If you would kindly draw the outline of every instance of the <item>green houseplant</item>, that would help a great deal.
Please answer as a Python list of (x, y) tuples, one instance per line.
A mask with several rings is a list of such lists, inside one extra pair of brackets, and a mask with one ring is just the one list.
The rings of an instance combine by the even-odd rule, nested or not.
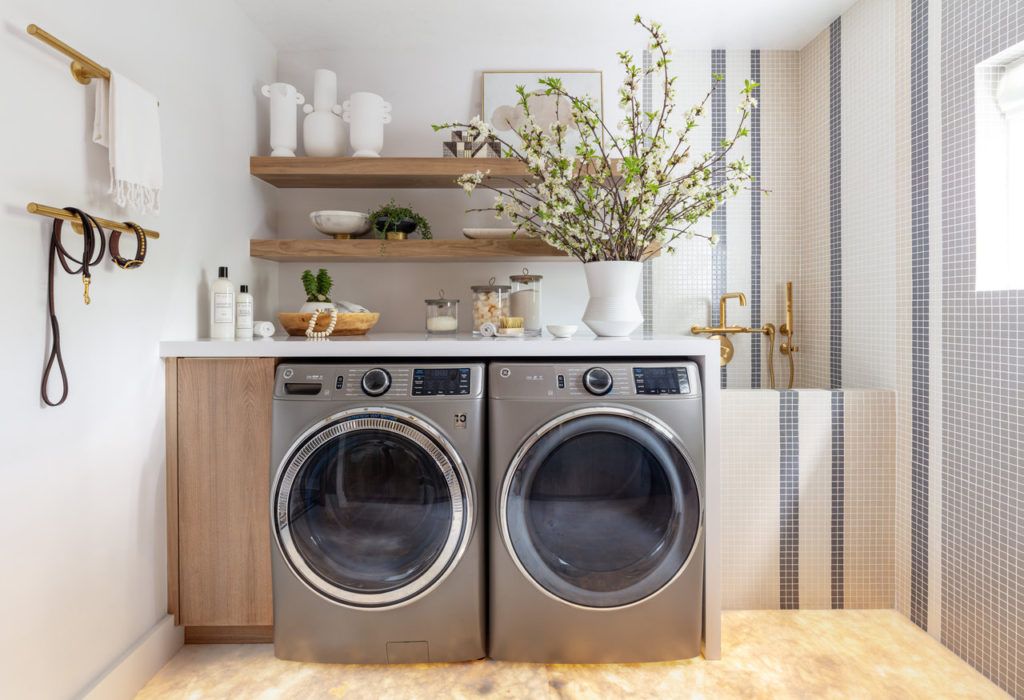
[(305, 270), (301, 276), (302, 285), (307, 297), (306, 301), (299, 311), (305, 313), (310, 313), (317, 310), (329, 310), (335, 307), (330, 297), (330, 293), (333, 287), (333, 280), (326, 269), (320, 268), (315, 276), (311, 270)]
[[(527, 231), (583, 262), (591, 297), (583, 320), (598, 335), (622, 336), (633, 332), (643, 321), (636, 297), (642, 262), (659, 250), (673, 252), (679, 238), (703, 237), (716, 244), (716, 235), (698, 232), (694, 228), (728, 198), (737, 194), (751, 181), (749, 164), (742, 157), (729, 162), (728, 155), (738, 140), (748, 135), (747, 122), (756, 104), (753, 93), (758, 84), (745, 80), (738, 110), (740, 115), (737, 130), (702, 153), (690, 140), (701, 119), (708, 113), (712, 94), (722, 86), (718, 75), (701, 101), (681, 114), (677, 114), (675, 78), (670, 72), (671, 52), (662, 26), (636, 16), (633, 21), (647, 33), (647, 47), (654, 59), (649, 67), (641, 68), (627, 50), (617, 54), (625, 75), (617, 91), (622, 120), (610, 126), (591, 98), (571, 96), (558, 78), (540, 79), (538, 90), (518, 85), (518, 126), (507, 125), (518, 138), (511, 140), (477, 116), (468, 123), (435, 124), (433, 129), (463, 128), (475, 138), (495, 138), (502, 144), (503, 156), (521, 161), (530, 177), (525, 181), (494, 177), (481, 170), (461, 176), (457, 181), (469, 195), (480, 188), (494, 192), (493, 206), (470, 211), (490, 211), (514, 225), (517, 232)], [(541, 120), (531, 111), (529, 99), (538, 95), (552, 97), (556, 106), (553, 120)], [(647, 79), (660, 84), (661, 104), (648, 111), (641, 104), (641, 87)], [(569, 123), (580, 133), (574, 146), (566, 139)], [(558, 109), (569, 109), (571, 119), (559, 119)]]
[(398, 206), (393, 199), (389, 203), (369, 212), (368, 217), (373, 227), (374, 234), (377, 238), (404, 239), (410, 234), (418, 231), (422, 239), (428, 240), (432, 238), (432, 232), (428, 221), (422, 216), (407, 206)]

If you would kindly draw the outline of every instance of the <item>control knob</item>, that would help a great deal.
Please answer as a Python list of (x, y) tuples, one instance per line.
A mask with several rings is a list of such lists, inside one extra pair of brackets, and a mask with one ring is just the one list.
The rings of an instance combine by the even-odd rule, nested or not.
[(583, 376), (583, 384), (587, 391), (593, 395), (598, 396), (602, 396), (607, 394), (612, 390), (613, 384), (613, 380), (611, 375), (606, 369), (599, 367), (587, 369)]
[(391, 388), (391, 376), (387, 371), (381, 368), (373, 368), (364, 373), (361, 380), (361, 388), (366, 395), (373, 397), (377, 397), (386, 393)]

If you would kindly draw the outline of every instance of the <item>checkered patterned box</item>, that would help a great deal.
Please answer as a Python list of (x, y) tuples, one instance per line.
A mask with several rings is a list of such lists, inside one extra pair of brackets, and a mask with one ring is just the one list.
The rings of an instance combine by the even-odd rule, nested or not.
[(474, 139), (467, 130), (452, 130), (450, 141), (443, 142), (443, 157), (448, 158), (501, 158), (500, 144), (496, 138), (492, 137)]

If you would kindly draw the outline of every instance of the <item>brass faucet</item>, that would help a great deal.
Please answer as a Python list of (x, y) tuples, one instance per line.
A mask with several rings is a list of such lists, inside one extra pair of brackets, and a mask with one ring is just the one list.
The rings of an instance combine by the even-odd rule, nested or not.
[(737, 333), (748, 334), (760, 333), (768, 336), (769, 340), (768, 366), (771, 389), (775, 386), (773, 355), (776, 330), (775, 326), (769, 323), (759, 328), (728, 325), (726, 313), (728, 299), (737, 298), (741, 307), (746, 306), (747, 302), (745, 294), (741, 292), (731, 292), (721, 295), (719, 302), (719, 325), (714, 327), (692, 326), (691, 333), (695, 335), (706, 334), (711, 339), (719, 341), (721, 347), (720, 352), (720, 364), (724, 366), (730, 363), (735, 353), (734, 346), (729, 336)]

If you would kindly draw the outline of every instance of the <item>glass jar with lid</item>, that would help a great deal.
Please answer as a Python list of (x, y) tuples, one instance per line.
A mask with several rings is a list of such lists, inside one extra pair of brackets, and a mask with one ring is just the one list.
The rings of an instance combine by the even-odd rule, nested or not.
[(528, 269), (524, 268), (522, 274), (510, 276), (511, 285), (510, 306), (511, 316), (524, 318), (524, 335), (541, 335), (541, 285), (542, 275), (530, 274)]
[(500, 327), (501, 318), (510, 316), (509, 295), (512, 288), (508, 285), (495, 284), (495, 278), (491, 277), (487, 285), (473, 285), (471, 289), (473, 293), (473, 334), (480, 335), (480, 327), (486, 323), (492, 323), (496, 327)]
[(425, 299), (426, 309), (426, 329), (428, 334), (432, 335), (457, 333), (458, 327), (458, 313), (459, 299), (445, 299), (443, 288), (436, 299)]

